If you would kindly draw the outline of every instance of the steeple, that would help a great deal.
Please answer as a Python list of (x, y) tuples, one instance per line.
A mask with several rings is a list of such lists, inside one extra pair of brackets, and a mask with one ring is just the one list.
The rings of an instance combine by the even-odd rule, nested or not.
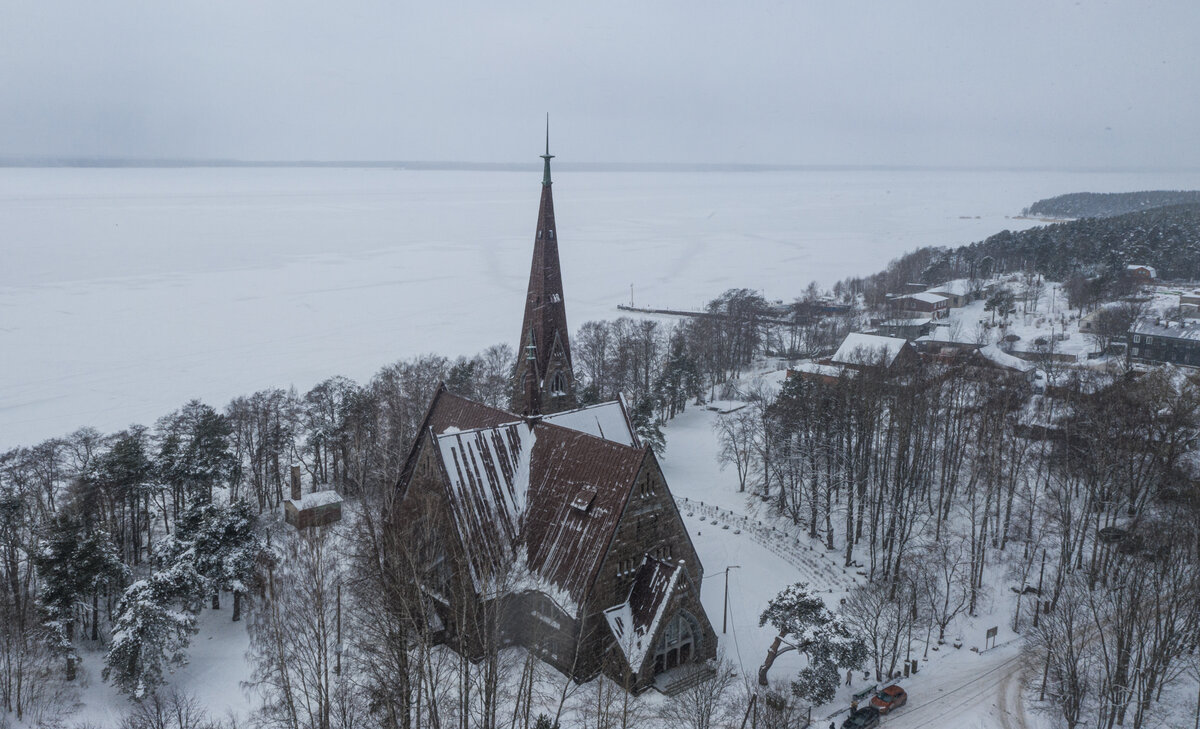
[(544, 160), (544, 173), (542, 183), (544, 187), (548, 187), (552, 184), (550, 166), (550, 161), (554, 156), (549, 153), (549, 121), (547, 112), (546, 123), (546, 153), (540, 157)]
[(515, 412), (532, 415), (556, 412), (576, 406), (575, 389), (556, 233), (551, 178), (547, 114), (546, 151), (543, 156), (544, 171), (531, 270), (514, 379), (512, 408)]

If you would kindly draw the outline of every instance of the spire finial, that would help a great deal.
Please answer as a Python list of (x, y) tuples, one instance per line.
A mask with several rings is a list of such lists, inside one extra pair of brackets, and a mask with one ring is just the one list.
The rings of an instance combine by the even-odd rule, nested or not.
[(552, 185), (550, 169), (550, 161), (554, 156), (549, 153), (549, 115), (547, 111), (546, 118), (546, 150), (545, 154), (541, 156), (544, 160), (544, 168), (543, 185), (546, 186)]

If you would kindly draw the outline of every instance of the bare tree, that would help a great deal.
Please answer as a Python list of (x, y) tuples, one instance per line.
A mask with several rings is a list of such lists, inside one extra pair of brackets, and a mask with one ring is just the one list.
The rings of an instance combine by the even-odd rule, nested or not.
[(732, 664), (722, 656), (718, 656), (713, 665), (699, 664), (689, 664), (689, 670), (703, 672), (705, 677), (692, 683), (690, 687), (678, 694), (667, 698), (661, 705), (659, 716), (668, 726), (692, 729), (717, 729), (733, 718), (735, 713), (732, 690), (736, 682), (736, 673)]

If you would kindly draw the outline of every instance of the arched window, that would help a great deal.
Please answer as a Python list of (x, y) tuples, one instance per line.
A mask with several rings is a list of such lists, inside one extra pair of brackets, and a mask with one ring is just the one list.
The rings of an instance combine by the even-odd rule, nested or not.
[(552, 394), (557, 395), (565, 395), (567, 392), (567, 378), (564, 372), (560, 370), (555, 373), (552, 382)]
[(655, 650), (654, 673), (661, 673), (690, 662), (694, 659), (699, 633), (698, 624), (693, 616), (681, 609), (671, 619), (663, 629)]

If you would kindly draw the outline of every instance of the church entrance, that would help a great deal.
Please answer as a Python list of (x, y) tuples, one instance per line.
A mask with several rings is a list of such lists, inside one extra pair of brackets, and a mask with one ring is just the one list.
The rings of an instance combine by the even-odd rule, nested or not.
[(695, 619), (685, 611), (681, 610), (671, 619), (661, 633), (655, 652), (654, 674), (659, 674), (690, 662), (694, 656), (698, 632)]

